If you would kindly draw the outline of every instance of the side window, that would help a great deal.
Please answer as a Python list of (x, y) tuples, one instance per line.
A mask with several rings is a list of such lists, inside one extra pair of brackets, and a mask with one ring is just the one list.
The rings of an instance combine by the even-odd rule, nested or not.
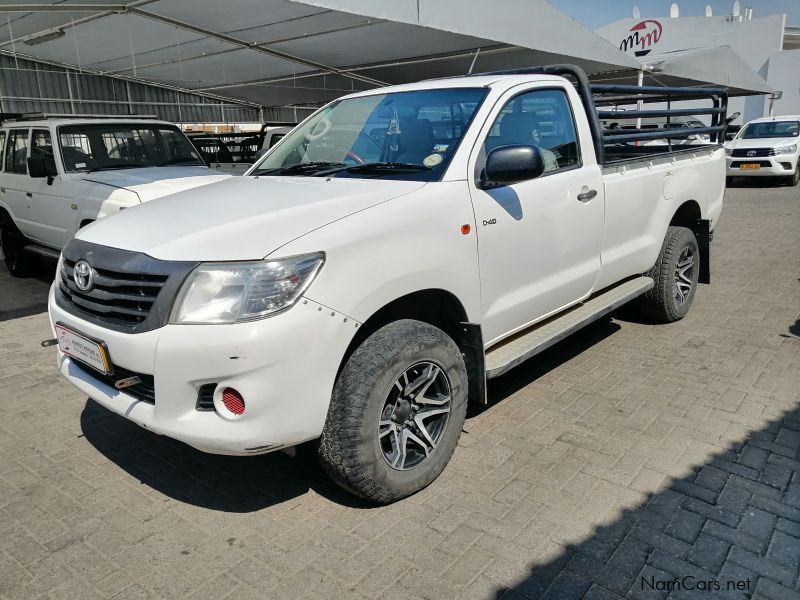
[(532, 145), (539, 147), (544, 159), (546, 173), (572, 168), (580, 164), (580, 152), (572, 112), (565, 91), (552, 89), (533, 91), (521, 94), (512, 99), (505, 105), (490, 129), (485, 142), (485, 149), (487, 153), (496, 147), (515, 144)]
[(25, 174), (27, 173), (28, 130), (15, 129), (17, 130), (10, 130), (5, 160), (6, 172)]
[(5, 131), (0, 131), (0, 170), (2, 170), (4, 162), (3, 158), (5, 154), (5, 145), (6, 135)]
[(33, 130), (32, 135), (31, 152), (31, 156), (37, 155), (42, 156), (50, 161), (54, 161), (54, 156), (51, 133), (47, 130)]

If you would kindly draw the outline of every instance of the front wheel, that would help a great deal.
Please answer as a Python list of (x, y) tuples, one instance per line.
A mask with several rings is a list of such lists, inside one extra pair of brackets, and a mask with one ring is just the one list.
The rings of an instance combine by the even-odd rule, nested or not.
[(320, 441), (318, 453), (324, 469), (339, 485), (365, 499), (384, 504), (406, 497), (426, 487), (441, 473), (451, 457), (461, 433), (467, 409), (467, 374), (462, 354), (453, 340), (438, 327), (415, 320), (399, 320), (383, 327), (368, 337), (350, 356), (335, 384), (327, 419)]
[(683, 227), (669, 226), (657, 262), (647, 274), (654, 279), (655, 286), (638, 298), (638, 304), (641, 312), (648, 318), (667, 323), (682, 319), (688, 312), (693, 301), (698, 282), (700, 266), (699, 247), (694, 234), (690, 229)]

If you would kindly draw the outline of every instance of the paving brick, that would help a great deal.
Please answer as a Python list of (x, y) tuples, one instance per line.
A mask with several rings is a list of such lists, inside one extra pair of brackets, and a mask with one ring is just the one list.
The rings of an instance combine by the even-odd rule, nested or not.
[(697, 485), (708, 489), (714, 492), (720, 492), (731, 474), (727, 472), (716, 468), (712, 466), (704, 466), (699, 472), (694, 482)]
[(763, 537), (757, 538), (739, 530), (731, 528), (714, 521), (708, 520), (703, 528), (703, 533), (727, 542), (733, 545), (753, 551), (753, 552), (760, 553), (766, 550), (768, 539)]
[(743, 599), (748, 600), (752, 597), (756, 584), (759, 578), (758, 573), (734, 562), (727, 560), (718, 574), (718, 580), (725, 591), (726, 589), (726, 597), (735, 600)]
[(568, 571), (564, 571), (555, 579), (550, 587), (542, 597), (542, 600), (576, 600), (581, 599), (591, 585), (591, 580), (576, 574)]
[(758, 539), (768, 539), (772, 534), (776, 522), (776, 518), (773, 514), (757, 508), (747, 507), (743, 513), (738, 527), (739, 531)]
[(680, 510), (674, 517), (666, 530), (666, 533), (687, 543), (692, 543), (698, 535), (706, 520), (704, 517), (688, 510)]
[(759, 480), (760, 482), (778, 489), (781, 490), (786, 490), (793, 472), (790, 468), (776, 464), (770, 463), (765, 466), (760, 475)]
[(731, 546), (732, 545), (728, 542), (702, 532), (697, 538), (688, 557), (689, 561), (706, 570), (713, 573), (718, 573), (724, 562)]
[(618, 594), (623, 595), (630, 586), (633, 580), (633, 575), (627, 572), (613, 568), (612, 566), (598, 562), (587, 556), (578, 552), (568, 564), (566, 568), (570, 571), (582, 576)]
[(788, 568), (767, 558), (758, 555), (735, 546), (730, 551), (728, 560), (778, 582), (790, 586), (794, 584), (796, 576), (794, 568)]
[(767, 552), (767, 558), (790, 567), (796, 567), (800, 566), (800, 538), (795, 537), (781, 531), (776, 530), (773, 534)]
[(771, 600), (800, 600), (800, 593), (790, 588), (785, 587), (765, 577), (761, 577), (757, 583), (755, 589), (758, 596)]

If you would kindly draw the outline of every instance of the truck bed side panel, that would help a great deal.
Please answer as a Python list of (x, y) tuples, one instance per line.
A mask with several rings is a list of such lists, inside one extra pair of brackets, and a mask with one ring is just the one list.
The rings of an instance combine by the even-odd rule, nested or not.
[(655, 264), (668, 226), (678, 208), (687, 201), (695, 201), (699, 205), (702, 218), (711, 220), (713, 230), (721, 210), (725, 184), (725, 166), (723, 149), (716, 148), (658, 158), (604, 169), (605, 205), (605, 224), (601, 271), (595, 289), (601, 289), (623, 278), (645, 272)]

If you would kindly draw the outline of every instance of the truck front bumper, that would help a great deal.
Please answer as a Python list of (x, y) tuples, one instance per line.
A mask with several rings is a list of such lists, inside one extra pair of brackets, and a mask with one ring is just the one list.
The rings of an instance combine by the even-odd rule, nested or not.
[[(791, 176), (797, 167), (798, 160), (798, 156), (794, 155), (780, 155), (778, 156), (750, 158), (744, 157), (732, 157), (726, 156), (726, 176), (731, 177), (764, 177)], [(743, 165), (759, 165), (759, 168), (742, 168)]]
[[(62, 375), (85, 394), (103, 406), (149, 430), (181, 441), (202, 451), (218, 454), (239, 455), (261, 454), (316, 438), (321, 434), (340, 361), (359, 324), (346, 316), (304, 297), (288, 311), (262, 320), (232, 325), (169, 325), (141, 334), (127, 334), (106, 329), (74, 316), (57, 305), (51, 288), (49, 303), (50, 326), (59, 323), (81, 334), (105, 342), (112, 365), (128, 373), (152, 375), (155, 401), (151, 403), (132, 393), (117, 389), (93, 369), (58, 351), (57, 365)], [(222, 390), (227, 387), (237, 390), (245, 400), (245, 411), (240, 416), (228, 411), (222, 401)], [(198, 397), (201, 386), (213, 388), (213, 410), (198, 410)]]

